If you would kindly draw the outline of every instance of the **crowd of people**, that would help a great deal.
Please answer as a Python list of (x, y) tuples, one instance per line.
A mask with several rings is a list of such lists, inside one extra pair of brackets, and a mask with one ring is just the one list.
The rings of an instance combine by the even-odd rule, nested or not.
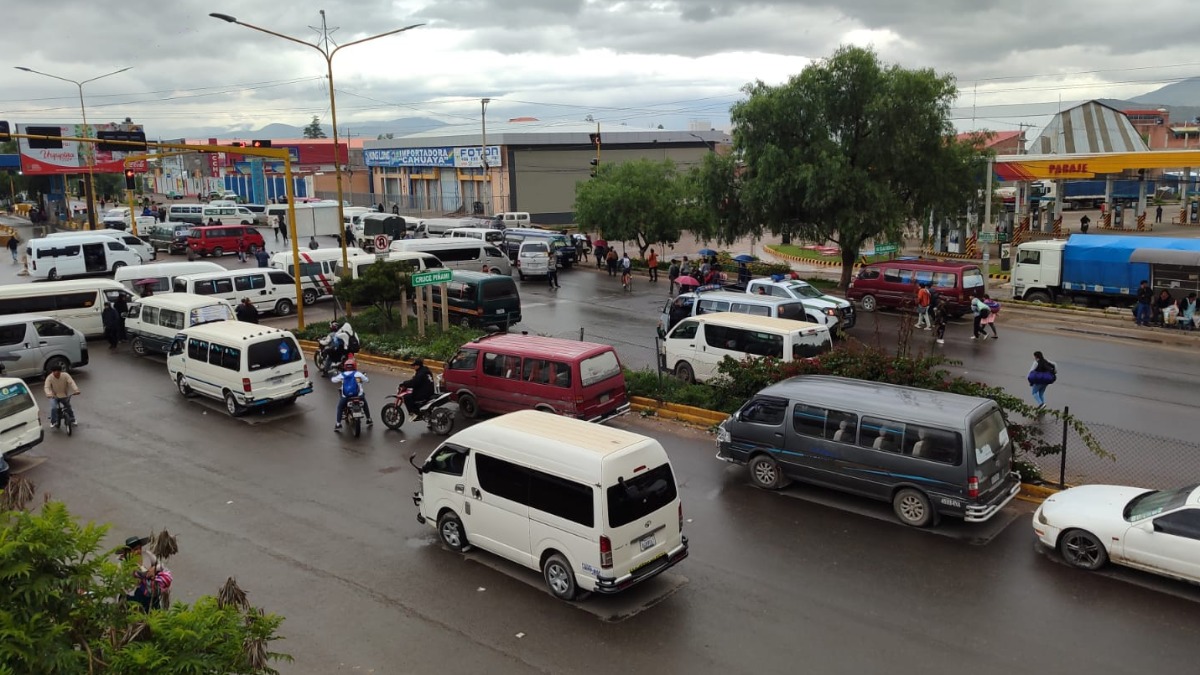
[(1140, 284), (1136, 296), (1137, 300), (1133, 312), (1136, 325), (1147, 327), (1153, 326), (1174, 327), (1184, 330), (1196, 330), (1200, 323), (1200, 319), (1197, 315), (1197, 292), (1191, 292), (1185, 296), (1176, 299), (1169, 290), (1164, 288), (1155, 293), (1147, 280), (1143, 280)]

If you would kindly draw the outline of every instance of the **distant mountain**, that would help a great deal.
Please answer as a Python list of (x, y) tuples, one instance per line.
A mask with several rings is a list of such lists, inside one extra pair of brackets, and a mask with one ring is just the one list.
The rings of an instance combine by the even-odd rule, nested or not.
[[(432, 118), (412, 117), (379, 122), (339, 124), (339, 134), (343, 139), (347, 134), (354, 139), (375, 140), (379, 135), (391, 133), (396, 138), (415, 133), (427, 131), (446, 126), (446, 123)], [(189, 138), (216, 138), (220, 140), (262, 138), (267, 139), (284, 138), (293, 139), (302, 138), (305, 125), (292, 125), (280, 123), (272, 123), (258, 129), (234, 129), (209, 127), (175, 130), (172, 136), (185, 136)], [(328, 138), (332, 138), (332, 127), (327, 124), (320, 125)]]
[(1139, 96), (1129, 99), (1134, 103), (1142, 105), (1183, 106), (1200, 106), (1200, 77), (1195, 77), (1166, 85), (1160, 88)]

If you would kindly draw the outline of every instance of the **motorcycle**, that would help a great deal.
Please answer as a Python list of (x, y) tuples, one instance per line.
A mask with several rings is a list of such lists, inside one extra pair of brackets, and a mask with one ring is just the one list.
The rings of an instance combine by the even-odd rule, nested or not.
[[(420, 407), (417, 413), (416, 421), (425, 421), (429, 429), (436, 434), (444, 436), (449, 435), (453, 430), (457, 405), (451, 402), (451, 393), (441, 391), (441, 380), (440, 375), (435, 381), (435, 392), (432, 398)], [(411, 388), (399, 386), (395, 395), (390, 397), (390, 402), (384, 405), (380, 412), (381, 418), (385, 425), (392, 430), (400, 430), (406, 418), (406, 410), (403, 404), (405, 399), (413, 393)]]
[(355, 437), (360, 437), (363, 421), (366, 417), (366, 412), (364, 399), (360, 396), (354, 396), (348, 398), (343, 414), (342, 424), (351, 429)]
[(330, 377), (333, 373), (340, 372), (343, 364), (346, 358), (353, 355), (347, 351), (343, 353), (340, 359), (333, 359), (330, 347), (331, 338), (327, 336), (318, 340), (319, 348), (314, 359), (316, 367), (323, 377)]

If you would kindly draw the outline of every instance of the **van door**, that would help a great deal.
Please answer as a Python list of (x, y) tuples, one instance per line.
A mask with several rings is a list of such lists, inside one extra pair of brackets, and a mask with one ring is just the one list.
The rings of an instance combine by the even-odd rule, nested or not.
[(683, 364), (695, 374), (695, 357), (697, 340), (703, 338), (697, 335), (700, 328), (699, 322), (694, 320), (683, 320), (674, 327), (667, 335), (663, 342), (663, 346), (665, 357), (663, 367), (678, 376), (683, 376)]
[(107, 260), (104, 243), (90, 243), (82, 245), (85, 270), (86, 273), (103, 273), (108, 271)]
[(521, 356), (484, 351), (478, 392), (481, 407), (500, 413), (504, 413), (528, 408), (526, 398), (520, 386), (522, 371)]
[(1011, 487), (1010, 475), (1012, 471), (1013, 449), (1011, 440), (1001, 412), (994, 406), (971, 421), (971, 442), (968, 447), (966, 465), (974, 470), (970, 474), (977, 478), (978, 501), (985, 503), (997, 496), (997, 492), (1006, 490)]
[(718, 367), (722, 359), (726, 356), (739, 360), (747, 355), (737, 349), (738, 341), (737, 335), (740, 329), (709, 324), (701, 324), (700, 329), (694, 341), (693, 366), (697, 381), (706, 381), (718, 375)]
[(274, 298), (265, 273), (258, 272), (245, 274), (239, 274), (233, 277), (234, 297), (231, 301), (237, 303), (242, 298), (249, 298), (256, 308), (261, 311), (274, 309)]
[(466, 531), (472, 544), (528, 567), (534, 567), (529, 538), (529, 493), (530, 473), (525, 467), (476, 451), (468, 459), (467, 506), (466, 513), (461, 514)]

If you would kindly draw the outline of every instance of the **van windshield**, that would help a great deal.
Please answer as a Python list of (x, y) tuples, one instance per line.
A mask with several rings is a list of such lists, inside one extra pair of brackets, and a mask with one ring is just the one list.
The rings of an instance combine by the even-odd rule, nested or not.
[(262, 341), (250, 345), (248, 352), (248, 370), (255, 371), (303, 360), (302, 354), (297, 344), (290, 336), (284, 335), (277, 339)]
[(621, 369), (615, 351), (607, 351), (582, 360), (580, 364), (581, 384), (585, 387), (604, 381), (621, 373)]
[(608, 519), (610, 527), (620, 527), (646, 516), (670, 504), (676, 499), (677, 489), (670, 465), (665, 463), (638, 476), (620, 482), (607, 488)]
[(22, 382), (0, 387), (0, 418), (6, 418), (17, 413), (35, 407), (29, 391)]
[(797, 280), (786, 283), (787, 288), (797, 297), (804, 298), (821, 298), (825, 295), (814, 287), (805, 282)]

